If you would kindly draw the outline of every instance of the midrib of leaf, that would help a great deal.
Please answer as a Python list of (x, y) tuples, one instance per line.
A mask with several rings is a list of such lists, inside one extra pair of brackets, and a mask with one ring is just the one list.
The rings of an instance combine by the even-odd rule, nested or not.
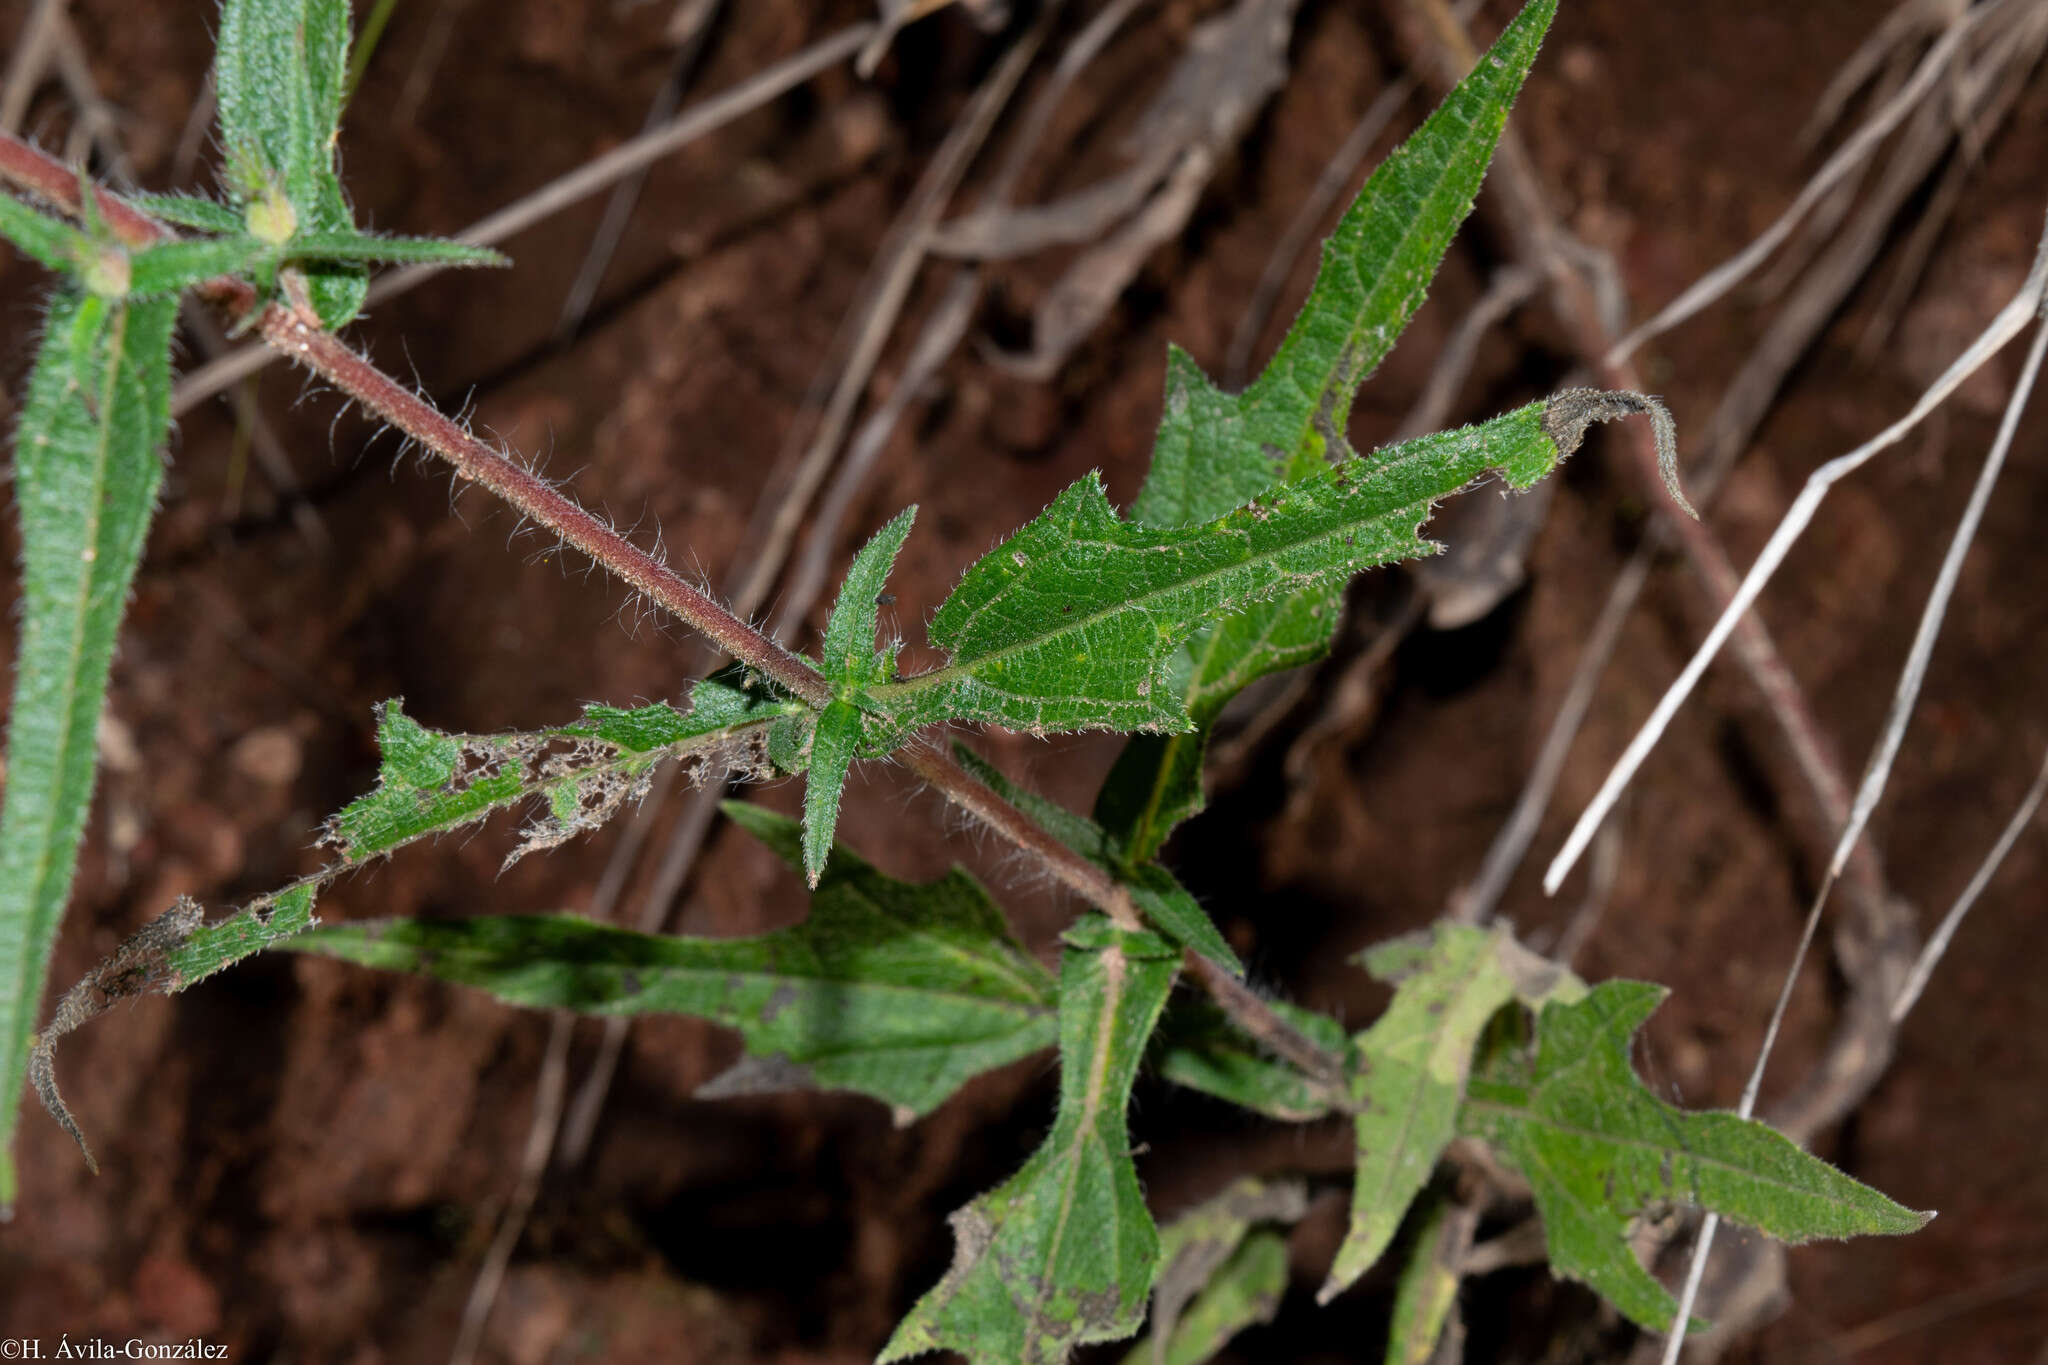
[[(1068, 1147), (1063, 1164), (1061, 1204), (1052, 1235), (1043, 1251), (1047, 1266), (1056, 1265), (1078, 1188), (1080, 1166), (1090, 1146), (1101, 1141), (1098, 1125), (1112, 1054), (1116, 1014), (1128, 978), (1128, 962), (1120, 946), (1102, 949), (1101, 960), (1105, 978), (1103, 1004), (1097, 1020), (1097, 1037), (1075, 1141)], [(1051, 1274), (1041, 1277), (1031, 1316), (1040, 1317), (1055, 1286)]]
[[(49, 951), (72, 881), (72, 865), (92, 797), (96, 757), (93, 744), (115, 634), (160, 477), (150, 378), (126, 354), (132, 339), (151, 341), (153, 333), (132, 331), (136, 308), (147, 309), (168, 327), (169, 301), (142, 304), (85, 296), (58, 300), (36, 369), (61, 365), (59, 382), (46, 397), (32, 386), (19, 441), (35, 450), (33, 461), (17, 453), (16, 502), (23, 518), (25, 618), (17, 646), (16, 708), (9, 719), (11, 764), (0, 823), (0, 857), (19, 858), (20, 875), (0, 890), (0, 954), (6, 955), (0, 1088), (0, 1205), (11, 1203), (14, 1190), (12, 1144)], [(134, 496), (134, 541), (108, 544), (111, 497)], [(125, 453), (136, 458), (134, 489), (114, 488), (114, 465)], [(86, 505), (52, 508), (46, 478)], [(25, 753), (13, 744), (24, 732), (41, 735)], [(160, 364), (168, 365), (169, 334), (165, 329)], [(53, 511), (66, 522), (54, 530), (47, 524)]]
[[(1711, 1168), (1755, 1184), (1793, 1193), (1803, 1200), (1815, 1200), (1846, 1209), (1855, 1209), (1856, 1205), (1786, 1179), (1770, 1176), (1676, 1143), (1665, 1145), (1646, 1138), (1621, 1135), (1562, 1122), (1526, 1106), (1517, 1106), (1494, 1100), (1467, 1098), (1464, 1107), (1469, 1111), (1493, 1113), (1518, 1119), (1530, 1125), (1569, 1136), (1597, 1141), (1610, 1146), (1665, 1155), (1681, 1156), (1703, 1168)], [(1688, 1116), (1716, 1111), (1684, 1111)], [(1567, 1188), (1560, 1182), (1557, 1189)]]
[[(1062, 618), (1056, 628), (974, 656), (969, 662), (946, 665), (898, 682), (874, 687), (870, 694), (886, 704), (969, 678), (991, 690), (1002, 691), (981, 675), (988, 666), (1031, 651), (1058, 637), (1067, 636), (1195, 588), (1205, 587), (1308, 548), (1330, 545), (1372, 523), (1426, 515), (1439, 496), (1434, 494), (1419, 501), (1376, 507), (1327, 530), (1276, 543), (1265, 551), (1171, 581), (1151, 591), (1124, 598), (1094, 610)], [(1435, 451), (1426, 439), (1347, 461), (1340, 468), (1354, 468), (1361, 480), (1386, 478), (1413, 464), (1425, 463)], [(1338, 573), (1337, 569), (1285, 577), (1262, 592), (1230, 600), (1204, 619), (1225, 616), (1244, 606), (1304, 588)], [(1008, 584), (967, 614), (954, 633), (963, 634), (985, 611), (1008, 598), (1011, 588)], [(1245, 534), (1226, 517), (1213, 520), (1196, 529), (1217, 534)], [(1533, 404), (1500, 416), (1486, 426), (1541, 414), (1543, 404)], [(1128, 552), (1130, 547), (1093, 539), (1072, 539), (1066, 543)]]
[[(1001, 1009), (1026, 1019), (1047, 1012), (1048, 1005), (1026, 983), (1006, 970), (1002, 974), (1004, 982), (1019, 989), (1019, 999), (1002, 999), (971, 991), (884, 981), (868, 978), (855, 980), (827, 974), (768, 968), (711, 967), (665, 963), (610, 966), (602, 963), (575, 962), (578, 972), (622, 976), (628, 974), (694, 984), (699, 981), (769, 985), (797, 982), (859, 990), (863, 994), (898, 995), (914, 999), (957, 1001), (979, 1008)], [(435, 947), (435, 961), (478, 969), (496, 969), (503, 960), (502, 953), (459, 947)], [(988, 961), (953, 950), (949, 953), (978, 971), (986, 968)], [(449, 974), (438, 967), (429, 969), (431, 975)], [(715, 947), (721, 940), (697, 940)], [(630, 1002), (611, 1002), (615, 1008)], [(308, 945), (311, 950), (318, 950), (317, 942)]]

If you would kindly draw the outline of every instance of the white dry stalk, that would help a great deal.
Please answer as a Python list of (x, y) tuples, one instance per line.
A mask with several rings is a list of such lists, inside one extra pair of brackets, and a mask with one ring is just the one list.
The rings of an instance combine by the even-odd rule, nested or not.
[(2048, 279), (2048, 236), (2044, 239), (2022, 288), (1902, 418), (1859, 447), (1822, 465), (1807, 481), (1701, 645), (1619, 759), (1545, 873), (1545, 893), (1554, 894), (1618, 798), (1733, 631), (1811, 521), (1831, 487), (1887, 447), (1900, 441), (2010, 340), (2017, 336), (2038, 311)]
[[(1745, 1120), (1752, 1115), (1767, 1066), (1803, 962), (1815, 935), (1829, 894), (1885, 788), (1966, 555), (1986, 509), (2048, 348), (2048, 232), (2044, 232), (2026, 287), (1999, 316), (2000, 321), (2024, 304), (2017, 326), (2037, 317), (2041, 322), (1971, 496), (1953, 536), (1920, 621), (1890, 707), (1829, 866), (1811, 906), (1737, 1112)], [(1676, 1365), (1720, 1219), (1711, 1213), (1702, 1221), (1663, 1356), (1664, 1365)], [(1961, 910), (1974, 896), (1967, 890)], [(1984, 337), (1963, 358), (1979, 350)], [(1910, 998), (1902, 994), (1901, 1004), (1910, 1006)]]

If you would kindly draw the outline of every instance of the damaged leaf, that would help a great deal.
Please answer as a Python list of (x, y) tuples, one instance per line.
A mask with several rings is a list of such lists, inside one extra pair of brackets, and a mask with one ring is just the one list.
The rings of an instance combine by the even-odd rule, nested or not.
[(794, 706), (739, 687), (729, 673), (697, 683), (688, 712), (660, 703), (629, 709), (592, 705), (578, 722), (548, 730), (490, 735), (447, 734), (418, 725), (395, 699), (378, 709), (378, 743), (382, 756), (378, 786), (329, 820), (322, 840), (350, 863), (363, 862), (424, 836), (459, 829), (494, 812), (538, 797), (546, 799), (549, 813), (532, 824), (508, 862), (606, 822), (624, 804), (644, 791), (655, 763), (671, 755), (742, 772), (758, 768), (766, 728)]
[(1137, 1066), (1176, 975), (1180, 951), (1156, 935), (1119, 931), (1103, 916), (1090, 914), (1066, 933), (1059, 992), (1060, 1101), (1052, 1132), (1015, 1176), (952, 1215), (956, 1246), (952, 1267), (900, 1324), (878, 1360), (886, 1363), (941, 1349), (960, 1351), (975, 1365), (1061, 1365), (1079, 1344), (1125, 1338), (1137, 1330), (1158, 1263), (1159, 1237), (1143, 1197), (1130, 1151), (1125, 1115)]
[(1382, 977), (1397, 968), (1406, 974), (1385, 1014), (1354, 1040), (1357, 1058), (1351, 1081), (1358, 1154), (1349, 1228), (1317, 1300), (1327, 1303), (1374, 1264), (1392, 1240), (1408, 1208), (1427, 1183), (1439, 1157), (1456, 1135), (1458, 1112), (1478, 1038), (1496, 1011), (1515, 998), (1515, 983), (1501, 962), (1498, 945), (1507, 940), (1507, 933), (1441, 923), (1421, 961), (1413, 961), (1411, 945), (1400, 943), (1395, 954), (1367, 955), (1368, 963)]
[(1611, 980), (1574, 1003), (1551, 1002), (1539, 1012), (1534, 1057), (1522, 1048), (1496, 1048), (1472, 1076), (1459, 1122), (1463, 1132), (1485, 1139), (1530, 1180), (1554, 1274), (1586, 1282), (1640, 1327), (1667, 1332), (1676, 1308), (1672, 1297), (1638, 1263), (1627, 1239), (1632, 1220), (1672, 1204), (1692, 1204), (1787, 1242), (1916, 1231), (1934, 1215), (1908, 1210), (1803, 1150), (1765, 1124), (1724, 1112), (1686, 1112), (1663, 1102), (1637, 1079), (1629, 1058), (1631, 1039), (1668, 992), (1654, 984)]
[[(926, 1114), (971, 1077), (1053, 1044), (1056, 1032), (1053, 982), (1009, 935), (996, 908), (975, 881), (960, 870), (921, 886), (888, 878), (841, 847), (813, 896), (809, 916), (793, 927), (749, 939), (699, 939), (642, 934), (571, 916), (482, 917), (436, 922), (397, 920), (332, 926), (295, 938), (286, 948), (477, 987), (511, 1004), (609, 1015), (687, 1014), (737, 1029), (755, 1062), (704, 1087), (705, 1096), (797, 1088), (844, 1089), (873, 1096), (910, 1117)], [(795, 867), (802, 861), (798, 825), (755, 806), (728, 802), (725, 812)]]

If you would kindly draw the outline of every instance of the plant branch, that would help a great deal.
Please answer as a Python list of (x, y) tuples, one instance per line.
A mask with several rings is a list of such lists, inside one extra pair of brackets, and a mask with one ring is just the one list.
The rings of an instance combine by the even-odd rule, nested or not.
[[(831, 700), (830, 686), (811, 664), (738, 617), (559, 490), (472, 434), (310, 319), (310, 309), (270, 303), (256, 319), (265, 341), (445, 460), (464, 478), (480, 484), (703, 634), (724, 651), (814, 706)], [(1143, 919), (1128, 891), (1104, 870), (1062, 844), (1030, 818), (934, 747), (918, 744), (899, 751), (906, 765), (951, 801), (1042, 864), (1049, 873), (1129, 931), (1142, 929)], [(1323, 1084), (1341, 1086), (1344, 1064), (1283, 1021), (1251, 990), (1191, 952), (1190, 973), (1246, 1031)], [(75, 212), (78, 180), (66, 167), (20, 140), (0, 133), (0, 174)], [(101, 212), (124, 240), (139, 246), (166, 239), (169, 233), (116, 196), (98, 189)], [(244, 316), (258, 304), (253, 290), (237, 280), (210, 281), (201, 291)]]

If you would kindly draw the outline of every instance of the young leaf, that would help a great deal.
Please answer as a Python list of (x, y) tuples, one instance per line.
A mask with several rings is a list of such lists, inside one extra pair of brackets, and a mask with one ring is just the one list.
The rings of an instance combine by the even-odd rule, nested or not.
[(1434, 551), (1416, 532), (1436, 501), (1496, 468), (1518, 489), (1544, 477), (1571, 448), (1553, 437), (1548, 405), (1537, 402), (1476, 427), (1437, 433), (1282, 484), (1234, 512), (1201, 524), (1163, 529), (1125, 521), (1113, 511), (1094, 473), (1062, 492), (1044, 513), (971, 567), (932, 620), (931, 639), (953, 657), (943, 668), (874, 691), (908, 725), (952, 717), (1032, 730), (1100, 728), (1187, 732), (1193, 723), (1168, 667), (1173, 653), (1205, 622), (1382, 564)]
[(955, 744), (954, 753), (960, 764), (1061, 842), (1112, 874), (1124, 886), (1143, 916), (1170, 939), (1191, 949), (1241, 978), (1244, 967), (1205, 911), (1168, 870), (1155, 864), (1128, 865), (1121, 848), (1101, 827), (1055, 803), (1010, 781), (1002, 772), (963, 744)]
[(1358, 1151), (1350, 1225), (1318, 1299), (1326, 1304), (1372, 1266), (1391, 1241), (1411, 1203), (1427, 1183), (1440, 1155), (1456, 1135), (1458, 1111), (1479, 1036), (1495, 1011), (1515, 998), (1515, 982), (1501, 962), (1499, 945), (1508, 940), (1505, 932), (1440, 923), (1427, 956), (1398, 988), (1386, 1012), (1354, 1041), (1358, 1062), (1351, 1080)]
[[(809, 883), (815, 888), (833, 843), (842, 789), (852, 758), (863, 749), (863, 710), (870, 706), (866, 689), (893, 674), (896, 647), (876, 648), (879, 602), (889, 573), (916, 516), (916, 506), (906, 509), (866, 543), (855, 559), (828, 621), (823, 648), (823, 674), (833, 685), (836, 698), (821, 711), (812, 728), (808, 752), (799, 759), (807, 773), (804, 814), (805, 869)], [(785, 727), (781, 748), (789, 748), (790, 727)]]
[(68, 275), (76, 275), (92, 251), (92, 241), (70, 223), (38, 211), (10, 195), (0, 193), (0, 235), (18, 250), (52, 271)]
[[(1290, 1065), (1275, 1058), (1244, 1034), (1219, 1007), (1204, 998), (1176, 1001), (1166, 1013), (1153, 1041), (1150, 1063), (1166, 1080), (1285, 1122), (1309, 1122), (1333, 1112), (1332, 1100), (1324, 1088)], [(1268, 1007), (1328, 1052), (1342, 1054), (1348, 1044), (1341, 1025), (1331, 1017), (1279, 1001), (1268, 1001)]]
[[(1242, 1328), (1271, 1318), (1285, 1284), (1284, 1241), (1269, 1232), (1252, 1232), (1259, 1223), (1294, 1223), (1307, 1211), (1307, 1189), (1298, 1182), (1271, 1182), (1247, 1176), (1175, 1220), (1162, 1231), (1149, 1337), (1126, 1357), (1127, 1365), (1148, 1361), (1204, 1361)], [(1271, 1240), (1282, 1248), (1279, 1272), (1274, 1275), (1263, 1251), (1251, 1265), (1240, 1258), (1248, 1235), (1255, 1241)]]
[[(335, 169), (335, 147), (346, 84), (349, 15), (347, 0), (224, 0), (216, 54), (216, 92), (222, 141), (228, 160), (228, 181), (250, 231), (280, 245), (297, 233), (350, 234), (355, 225)], [(323, 324), (334, 329), (356, 316), (367, 292), (367, 272), (360, 263), (320, 263), (307, 267), (309, 293)]]
[(139, 299), (174, 294), (213, 277), (240, 272), (268, 251), (264, 244), (242, 233), (228, 237), (169, 241), (137, 251), (130, 256), (130, 293)]
[(912, 527), (918, 510), (915, 505), (908, 507), (871, 538), (856, 555), (828, 621), (823, 644), (823, 674), (842, 689), (858, 689), (887, 679), (887, 667), (893, 666), (893, 650), (877, 652), (876, 641), (880, 602), (890, 571)]
[(164, 223), (212, 234), (239, 235), (245, 231), (244, 217), (230, 207), (212, 200), (186, 194), (131, 192), (125, 196), (131, 205)]
[(1766, 1125), (1724, 1112), (1687, 1112), (1662, 1102), (1634, 1076), (1629, 1057), (1630, 1040), (1668, 992), (1654, 984), (1614, 980), (1595, 987), (1578, 1003), (1551, 1002), (1538, 1014), (1536, 1056), (1513, 1050), (1499, 1052), (1471, 1079), (1459, 1126), (1488, 1141), (1529, 1179), (1543, 1224), (1552, 1271), (1587, 1283), (1633, 1321), (1650, 1331), (1668, 1332), (1676, 1307), (1671, 1297), (1637, 1262), (1627, 1239), (1631, 1219), (1668, 1202), (1692, 1203), (1787, 1242), (1916, 1231), (1933, 1215), (1904, 1208), (1802, 1149)]
[(351, 231), (300, 231), (290, 238), (287, 255), (294, 261), (412, 264), (427, 264), (452, 267), (509, 267), (510, 259), (496, 250), (447, 239), (367, 234)]
[(1143, 1198), (1130, 1152), (1125, 1114), (1136, 1069), (1176, 974), (1179, 952), (1162, 938), (1120, 931), (1101, 915), (1089, 915), (1066, 933), (1059, 993), (1060, 1103), (1051, 1134), (1014, 1177), (952, 1215), (956, 1256), (944, 1278), (913, 1307), (878, 1358), (885, 1363), (944, 1348), (960, 1351), (975, 1365), (1060, 1365), (1079, 1344), (1120, 1339), (1137, 1331), (1158, 1262), (1159, 1237)]
[[(1470, 208), (1507, 116), (1555, 11), (1554, 0), (1529, 4), (1429, 120), (1376, 170), (1327, 242), (1315, 284), (1275, 358), (1245, 394), (1225, 395), (1176, 347), (1169, 352), (1165, 410), (1150, 471), (1130, 514), (1142, 525), (1177, 526), (1211, 520), (1252, 499), (1278, 481), (1300, 478), (1330, 457), (1350, 452), (1343, 436), (1355, 391), (1383, 359), (1417, 310), (1451, 240)], [(1134, 738), (1105, 784), (1096, 814), (1121, 836), (1133, 861), (1149, 858), (1173, 827), (1202, 808), (1201, 766), (1208, 731), (1230, 696), (1258, 677), (1313, 661), (1326, 653), (1336, 625), (1338, 588), (1324, 583), (1263, 603), (1196, 633), (1174, 673), (1176, 692), (1192, 722), (1189, 733)]]
[(803, 824), (803, 863), (808, 885), (816, 889), (832, 847), (843, 786), (861, 738), (861, 713), (852, 701), (834, 700), (820, 714), (814, 727), (806, 776)]
[(96, 733), (118, 630), (162, 479), (161, 447), (167, 432), (174, 300), (129, 302), (67, 292), (54, 300), (16, 434), (14, 493), (21, 523), (22, 603), (0, 825), (0, 1206), (12, 1205), (12, 1146), (22, 1082), (51, 949), (72, 881), (76, 851), (95, 783)]
[[(984, 891), (962, 870), (924, 886), (887, 878), (842, 848), (813, 897), (806, 921), (755, 939), (690, 939), (641, 934), (571, 916), (510, 916), (434, 922), (400, 920), (342, 925), (314, 930), (282, 946), (391, 970), (412, 971), (479, 988), (515, 1005), (620, 1015), (682, 1012), (738, 1029), (755, 1060), (699, 1091), (708, 1096), (794, 1088), (849, 1089), (880, 1099), (907, 1119), (929, 1112), (972, 1076), (1052, 1044), (1056, 1035), (1054, 988), (1050, 977), (1012, 940)], [(729, 802), (726, 812), (793, 865), (799, 861), (797, 826), (756, 807)]]

